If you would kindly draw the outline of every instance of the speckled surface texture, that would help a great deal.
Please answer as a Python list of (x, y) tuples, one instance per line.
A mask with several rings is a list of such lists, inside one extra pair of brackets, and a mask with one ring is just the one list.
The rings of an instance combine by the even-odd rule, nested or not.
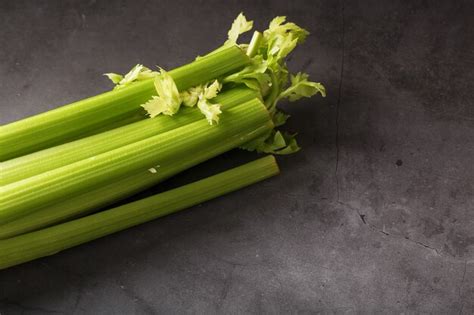
[[(111, 71), (124, 72), (137, 63), (173, 68), (223, 43), (229, 24), (241, 9), (262, 29), (274, 15), (286, 15), (312, 32), (304, 47), (296, 53), (289, 67), (307, 71), (313, 79), (326, 83), (329, 97), (302, 101), (286, 107), (293, 115), (288, 128), (299, 131), (303, 152), (279, 159), (283, 173), (276, 178), (179, 213), (53, 256), (0, 272), (0, 314), (42, 314), (267, 313), (394, 314), (399, 313), (474, 314), (474, 107), (472, 95), (474, 78), (474, 6), (472, 1), (371, 1), (367, 2), (307, 1), (173, 1), (0, 1), (0, 122), (5, 123), (110, 89), (110, 85), (100, 74)], [(254, 157), (248, 154), (232, 152), (163, 185), (164, 189), (228, 166)]]

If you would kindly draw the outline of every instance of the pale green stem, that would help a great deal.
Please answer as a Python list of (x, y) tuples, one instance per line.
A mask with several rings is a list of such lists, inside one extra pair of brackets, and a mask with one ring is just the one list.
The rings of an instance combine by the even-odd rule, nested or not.
[(261, 33), (257, 31), (255, 31), (252, 36), (251, 40), (247, 49), (247, 54), (250, 58), (254, 57), (257, 53), (261, 43), (262, 39), (263, 38)]

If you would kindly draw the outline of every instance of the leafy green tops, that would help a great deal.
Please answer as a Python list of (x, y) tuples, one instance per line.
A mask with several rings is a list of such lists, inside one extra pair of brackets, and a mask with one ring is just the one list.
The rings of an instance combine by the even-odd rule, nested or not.
[[(221, 104), (215, 104), (211, 101), (223, 87), (230, 89), (241, 84), (258, 92), (272, 117), (275, 127), (282, 127), (290, 116), (278, 109), (277, 104), (282, 100), (287, 99), (292, 102), (319, 94), (325, 98), (326, 94), (324, 86), (320, 83), (310, 81), (308, 74), (300, 72), (291, 75), (286, 64), (288, 57), (296, 47), (304, 42), (310, 32), (292, 22), (287, 22), (286, 16), (277, 16), (269, 24), (268, 28), (261, 33), (256, 30), (249, 44), (237, 44), (240, 35), (251, 30), (254, 23), (246, 18), (241, 12), (232, 24), (228, 34), (228, 38), (223, 46), (210, 54), (232, 45), (238, 45), (251, 59), (251, 63), (239, 71), (231, 73), (212, 82), (190, 88), (184, 91), (179, 91), (171, 76), (162, 68), (158, 73), (140, 65), (135, 66), (129, 73), (124, 76), (112, 73), (105, 74), (117, 86), (114, 88), (120, 88), (141, 80), (153, 78), (157, 94), (142, 106), (152, 118), (158, 115), (173, 115), (177, 113), (182, 105), (189, 107), (194, 107), (202, 113), (211, 125), (219, 123), (219, 116), (221, 112)], [(299, 150), (294, 134), (285, 133), (275, 130), (265, 136), (248, 143), (242, 147), (246, 150), (278, 154), (289, 154)]]

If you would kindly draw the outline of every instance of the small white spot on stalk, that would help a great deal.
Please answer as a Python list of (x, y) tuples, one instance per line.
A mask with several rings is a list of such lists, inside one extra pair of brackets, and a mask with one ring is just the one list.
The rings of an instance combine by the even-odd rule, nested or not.
[(156, 165), (156, 166), (149, 169), (147, 170), (150, 172), (154, 174), (157, 173), (157, 168), (160, 168), (160, 165)]

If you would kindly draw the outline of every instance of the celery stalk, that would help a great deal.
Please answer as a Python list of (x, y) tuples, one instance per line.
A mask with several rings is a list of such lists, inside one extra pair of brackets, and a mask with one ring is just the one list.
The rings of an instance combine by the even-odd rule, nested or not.
[[(50, 148), (37, 152), (3, 162), (1, 168), (2, 175), (0, 179), (0, 185), (5, 185), (60, 167), (112, 150), (117, 148), (182, 126), (199, 120), (203, 118), (202, 114), (194, 108), (183, 108), (179, 113), (173, 116), (169, 116), (161, 115), (152, 119), (147, 119), (105, 132)], [(255, 91), (245, 88), (235, 88), (217, 96), (213, 101), (222, 104), (222, 109), (226, 110), (259, 96)]]
[(234, 136), (244, 130), (253, 129), (265, 124), (271, 120), (268, 111), (258, 98), (224, 112), (220, 125), (210, 125), (204, 119), (167, 132), (79, 161), (2, 187), (1, 205), (0, 214), (0, 225), (37, 210), (42, 205), (46, 206), (64, 198), (73, 196), (141, 170), (150, 168), (156, 165), (178, 159), (201, 148), (206, 148), (216, 141)]
[(268, 156), (196, 182), (128, 204), (65, 223), (5, 240), (0, 240), (0, 270), (42, 257), (54, 254), (61, 251), (105, 236), (178, 211), (220, 196), (268, 178), (278, 174), (279, 169), (273, 156)]
[(268, 123), (254, 130), (246, 131), (229, 138), (217, 141), (209, 147), (203, 148), (174, 161), (166, 165), (162, 165), (157, 169), (157, 173), (152, 173), (148, 171), (142, 171), (109, 184), (98, 187), (80, 195), (65, 199), (25, 216), (0, 226), (0, 240), (26, 233), (77, 217), (89, 213), (144, 190), (182, 171), (239, 146), (249, 141), (265, 134), (272, 130), (274, 126), (272, 122)]
[(249, 57), (254, 57), (257, 53), (262, 40), (263, 40), (263, 36), (261, 32), (256, 31), (254, 32), (246, 52)]
[[(34, 116), (0, 127), (0, 161), (6, 160), (66, 142), (76, 138), (88, 130), (93, 130), (126, 119), (138, 111), (142, 110), (139, 105), (147, 101), (152, 95), (156, 94), (152, 79), (132, 84), (128, 87), (111, 91), (86, 99)], [(230, 72), (238, 70), (250, 62), (248, 57), (238, 46), (232, 46), (173, 70), (169, 72), (179, 89), (182, 90), (211, 80)]]

